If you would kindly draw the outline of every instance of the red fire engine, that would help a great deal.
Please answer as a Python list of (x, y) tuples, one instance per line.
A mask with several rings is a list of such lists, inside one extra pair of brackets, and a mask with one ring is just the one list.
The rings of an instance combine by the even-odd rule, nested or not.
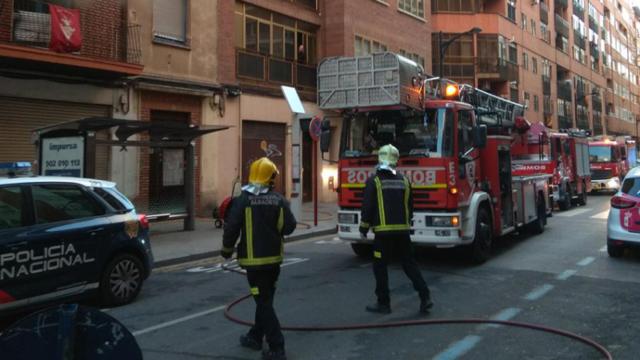
[(540, 172), (549, 174), (550, 193), (553, 203), (557, 203), (560, 210), (568, 210), (573, 204), (585, 205), (587, 201), (587, 194), (591, 189), (591, 177), (589, 163), (589, 147), (586, 131), (571, 129), (561, 132), (551, 131), (539, 123), (532, 126), (529, 132), (529, 138), (526, 146), (520, 143), (515, 143), (512, 152), (514, 156), (514, 163), (513, 174), (522, 176)]
[(339, 111), (343, 114), (339, 173), (339, 237), (352, 242), (354, 253), (363, 256), (371, 252), (371, 238), (361, 241), (358, 229), (361, 204), (365, 180), (375, 172), (377, 148), (389, 143), (395, 144), (401, 154), (397, 169), (411, 180), (413, 189), (414, 209), (412, 242), (421, 245), (443, 247), (466, 246), (471, 259), (476, 262), (485, 261), (490, 255), (493, 239), (525, 227), (538, 234), (543, 231), (550, 208), (548, 198), (548, 175), (540, 171), (517, 177), (512, 172), (513, 155), (512, 146), (517, 141), (526, 143), (529, 124), (522, 116), (524, 109), (522, 105), (465, 85), (460, 85), (438, 78), (427, 78), (419, 65), (403, 57), (390, 53), (381, 53), (368, 56), (327, 58), (318, 66), (318, 102), (321, 109)]
[(621, 181), (629, 170), (630, 166), (628, 160), (628, 154), (635, 162), (635, 141), (621, 137), (617, 138), (602, 136), (593, 139), (589, 144), (589, 152), (590, 158), (593, 190), (618, 191), (621, 185)]

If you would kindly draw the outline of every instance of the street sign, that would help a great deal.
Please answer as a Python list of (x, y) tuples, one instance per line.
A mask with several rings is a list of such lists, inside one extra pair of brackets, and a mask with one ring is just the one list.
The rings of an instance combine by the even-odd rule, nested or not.
[(314, 116), (311, 120), (309, 124), (309, 133), (313, 141), (316, 142), (318, 141), (320, 136), (322, 132), (322, 123), (321, 119), (317, 116)]

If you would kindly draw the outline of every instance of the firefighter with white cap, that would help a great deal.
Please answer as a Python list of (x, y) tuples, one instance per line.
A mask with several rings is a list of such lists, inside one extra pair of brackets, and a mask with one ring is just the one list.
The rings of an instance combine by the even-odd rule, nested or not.
[(292, 233), (296, 226), (296, 220), (285, 198), (280, 194), (272, 190), (274, 179), (279, 173), (275, 164), (264, 156), (250, 165), (249, 183), (242, 188), (242, 193), (233, 200), (224, 225), (222, 256), (228, 260), (232, 255), (239, 236), (240, 238), (237, 248), (239, 265), (246, 270), (251, 292), (256, 303), (255, 323), (248, 333), (240, 337), (240, 345), (255, 350), (261, 350), (264, 336), (269, 346), (269, 350), (263, 353), (263, 359), (274, 360), (285, 360), (284, 338), (273, 305), (276, 282), (279, 276), (283, 255), (283, 236)]
[(381, 147), (378, 152), (378, 163), (375, 174), (368, 179), (364, 191), (364, 196), (361, 214), (360, 234), (364, 239), (371, 228), (375, 234), (373, 267), (376, 283), (376, 290), (377, 302), (366, 307), (367, 311), (378, 313), (391, 313), (387, 266), (392, 248), (399, 251), (403, 269), (413, 284), (414, 289), (418, 292), (420, 299), (419, 311), (424, 314), (428, 313), (433, 304), (430, 297), (430, 291), (421, 274), (414, 256), (414, 252), (410, 237), (411, 222), (413, 213), (413, 200), (411, 192), (411, 184), (406, 177), (395, 172), (399, 157), (399, 150), (390, 144)]

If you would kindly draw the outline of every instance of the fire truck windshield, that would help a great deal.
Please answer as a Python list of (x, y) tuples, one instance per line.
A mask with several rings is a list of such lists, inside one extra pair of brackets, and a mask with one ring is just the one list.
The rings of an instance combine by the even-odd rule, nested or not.
[(615, 161), (613, 151), (613, 147), (607, 146), (593, 146), (593, 145), (589, 147), (589, 155), (591, 163), (602, 163)]
[(342, 141), (342, 156), (347, 157), (360, 157), (369, 156), (377, 153), (377, 149), (386, 144), (392, 144), (397, 147), (402, 155), (436, 157), (451, 156), (453, 152), (453, 114), (450, 109), (440, 108), (438, 109), (428, 109), (423, 112), (409, 110), (405, 111), (392, 110), (363, 113), (357, 114), (344, 122)]

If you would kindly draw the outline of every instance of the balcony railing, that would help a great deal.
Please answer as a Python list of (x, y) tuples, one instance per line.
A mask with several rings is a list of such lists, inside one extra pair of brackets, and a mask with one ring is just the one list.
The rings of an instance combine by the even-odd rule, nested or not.
[(557, 97), (568, 101), (572, 101), (572, 85), (571, 81), (558, 81), (557, 84)]
[(518, 68), (517, 64), (495, 57), (478, 57), (478, 69), (479, 77), (496, 79), (506, 81), (514, 81), (518, 80)]
[(543, 92), (544, 95), (550, 95), (551, 93), (551, 80), (548, 76), (542, 75), (541, 78), (542, 78)]
[[(81, 10), (81, 30), (83, 39), (82, 49), (73, 54), (88, 58), (134, 64), (141, 64), (141, 53), (140, 24), (128, 24), (119, 17), (106, 21), (101, 21), (98, 26), (98, 16), (90, 8)], [(48, 48), (50, 39), (51, 28), (49, 11), (46, 3), (32, 0), (14, 0), (13, 5), (11, 31), (11, 43), (32, 47)]]
[(599, 26), (595, 18), (594, 18), (590, 13), (588, 17), (589, 21), (589, 26), (597, 35), (599, 32)]
[(274, 85), (284, 84), (310, 90), (315, 90), (316, 86), (316, 66), (303, 64), (250, 51), (243, 49), (237, 49), (236, 54), (236, 60), (237, 64), (236, 71), (237, 78), (270, 83)]
[(596, 61), (598, 61), (600, 57), (600, 50), (598, 46), (595, 42), (589, 42), (590, 52), (591, 56), (593, 56), (594, 57)]
[(569, 37), (569, 32), (570, 30), (569, 23), (558, 14), (555, 14), (555, 24), (556, 32), (567, 38)]
[(543, 24), (548, 24), (548, 15), (549, 11), (548, 7), (545, 2), (540, 2), (539, 5), (540, 22), (545, 23)]
[(567, 8), (568, 6), (568, 0), (555, 0), (554, 3), (556, 8), (560, 8), (559, 7), (563, 8)]
[(584, 21), (584, 16), (585, 12), (584, 7), (578, 4), (574, 1), (573, 4), (573, 14), (580, 18), (580, 19)]

